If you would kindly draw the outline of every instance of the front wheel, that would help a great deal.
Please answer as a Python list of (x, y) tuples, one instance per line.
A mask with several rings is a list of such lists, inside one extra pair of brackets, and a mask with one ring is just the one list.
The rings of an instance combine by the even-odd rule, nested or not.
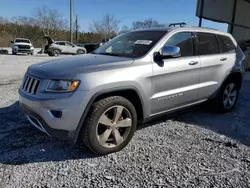
[(83, 50), (78, 50), (77, 53), (78, 55), (85, 54), (85, 51)]
[(218, 96), (216, 100), (216, 103), (218, 107), (219, 111), (224, 112), (228, 112), (232, 110), (235, 106), (237, 102), (239, 93), (239, 87), (236, 81), (232, 80), (227, 80), (222, 86)]
[(135, 109), (131, 102), (124, 98), (119, 96), (113, 96), (101, 100), (93, 104), (91, 109), (81, 131), (81, 138), (84, 143), (88, 147), (94, 152), (100, 154), (107, 154), (111, 153), (116, 152), (124, 148), (129, 142), (132, 138), (137, 126), (137, 114)]

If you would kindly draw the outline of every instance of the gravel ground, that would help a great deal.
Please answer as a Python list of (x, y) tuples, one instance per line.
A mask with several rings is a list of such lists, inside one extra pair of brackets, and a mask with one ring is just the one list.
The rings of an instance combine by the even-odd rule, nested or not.
[(244, 83), (237, 108), (233, 112), (226, 114), (217, 114), (200, 107), (174, 115), (170, 117), (165, 116), (144, 125), (140, 125), (132, 140), (128, 146), (120, 152), (106, 156), (96, 156), (83, 146), (72, 146), (47, 136), (32, 126), (24, 116), (19, 107), (17, 90), (19, 86), (19, 81), (6, 83), (0, 85), (0, 187), (97, 187), (238, 187), (250, 187), (250, 121), (249, 117), (250, 101), (250, 82), (246, 81)]

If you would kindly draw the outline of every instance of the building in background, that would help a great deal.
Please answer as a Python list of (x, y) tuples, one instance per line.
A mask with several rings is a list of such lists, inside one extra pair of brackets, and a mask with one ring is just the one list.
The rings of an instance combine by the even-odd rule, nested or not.
[(232, 34), (239, 44), (242, 49), (245, 53), (247, 58), (246, 64), (246, 68), (249, 69), (250, 67), (250, 0), (197, 0), (197, 5), (196, 16), (200, 18), (200, 22), (199, 23), (202, 27), (202, 19), (205, 19), (217, 22), (224, 23), (228, 23), (228, 32)]

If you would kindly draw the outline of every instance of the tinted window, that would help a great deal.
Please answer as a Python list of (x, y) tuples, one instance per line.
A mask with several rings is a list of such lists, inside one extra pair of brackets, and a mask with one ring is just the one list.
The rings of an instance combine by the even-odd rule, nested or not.
[(179, 47), (181, 51), (181, 55), (182, 57), (189, 56), (193, 56), (193, 44), (192, 33), (188, 32), (181, 32), (183, 33), (178, 33), (173, 35), (166, 43), (165, 45), (170, 45), (177, 46)]
[(214, 54), (218, 54), (219, 52), (219, 48), (217, 40), (215, 35), (211, 34), (203, 33), (198, 33), (197, 35), (198, 51), (199, 55), (205, 55)]
[(222, 53), (226, 53), (235, 52), (235, 47), (232, 41), (229, 37), (220, 35), (218, 35), (219, 45), (220, 43), (220, 49)]
[(168, 31), (134, 31), (119, 36), (106, 43), (100, 47), (96, 49), (93, 53), (96, 54), (100, 54), (112, 56), (118, 56), (136, 58), (140, 57), (146, 54), (167, 32)]
[(65, 45), (65, 42), (58, 42), (59, 45)]
[(16, 39), (15, 42), (18, 43), (30, 43), (30, 41), (25, 39)]

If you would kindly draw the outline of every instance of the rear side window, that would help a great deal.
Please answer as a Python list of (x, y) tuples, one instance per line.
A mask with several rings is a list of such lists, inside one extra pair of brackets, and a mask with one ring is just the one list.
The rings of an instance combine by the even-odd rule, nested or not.
[(61, 45), (65, 46), (65, 42), (58, 42), (59, 45)]
[(219, 47), (218, 42), (215, 35), (214, 34), (202, 33), (198, 33), (197, 35), (197, 39), (198, 51), (199, 55), (205, 55), (218, 54), (219, 52)]
[(231, 53), (235, 52), (235, 48), (234, 44), (230, 38), (226, 36), (218, 35), (218, 38), (220, 47), (221, 53)]
[(165, 45), (169, 45), (178, 46), (180, 48), (181, 52), (181, 57), (192, 56), (193, 56), (194, 52), (194, 47), (192, 33), (190, 32), (183, 32), (175, 34), (174, 35), (170, 37), (170, 38), (166, 43)]

